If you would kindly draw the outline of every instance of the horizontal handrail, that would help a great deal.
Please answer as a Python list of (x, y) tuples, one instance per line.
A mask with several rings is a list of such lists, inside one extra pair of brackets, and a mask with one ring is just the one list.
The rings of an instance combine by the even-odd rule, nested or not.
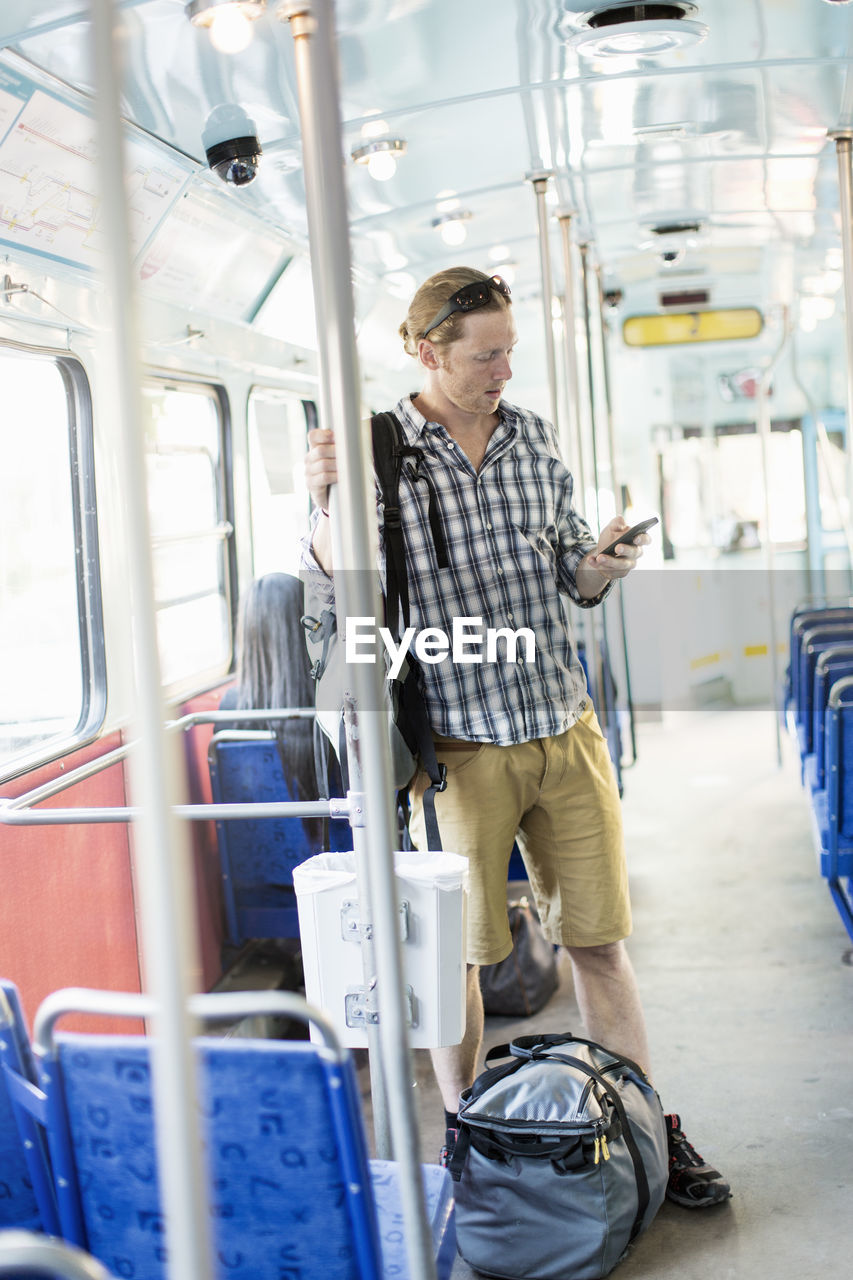
[(848, 689), (853, 689), (853, 676), (843, 677), (832, 685), (827, 702), (829, 707), (835, 709), (844, 704), (844, 695)]
[[(281, 817), (327, 817), (331, 819), (349, 819), (351, 802), (349, 796), (313, 801), (249, 802), (243, 803), (202, 803), (194, 805), (177, 805), (171, 810), (176, 817), (196, 821), (215, 820), (269, 819)], [(137, 820), (143, 812), (137, 807), (93, 807), (35, 810), (19, 803), (27, 797), (20, 797), (11, 803), (0, 797), (0, 824), (15, 826), (127, 823)]]
[[(236, 1021), (249, 1016), (294, 1017), (314, 1025), (320, 1033), (325, 1047), (337, 1058), (345, 1056), (338, 1036), (326, 1013), (313, 1006), (299, 993), (282, 991), (237, 991), (193, 994), (189, 997), (188, 1008), (191, 1015), (200, 1022)], [(39, 1007), (34, 1018), (33, 1043), (40, 1055), (50, 1057), (54, 1055), (54, 1035), (56, 1024), (63, 1015), (74, 1013), (83, 1013), (106, 1016), (152, 1019), (157, 1013), (157, 1001), (148, 993), (120, 992), (86, 988), (65, 988), (49, 994)]]
[(68, 1280), (112, 1280), (111, 1273), (97, 1260), (83, 1250), (54, 1238), (23, 1230), (0, 1231), (0, 1275), (9, 1275), (17, 1277), (28, 1275), (43, 1277), (48, 1274)]
[(853, 644), (849, 645), (834, 645), (830, 648), (823, 651), (818, 657), (816, 661), (816, 671), (825, 673), (827, 666), (835, 659), (839, 657), (849, 657), (853, 656)]
[(174, 533), (152, 535), (151, 541), (153, 546), (166, 546), (182, 542), (197, 541), (215, 539), (224, 540), (234, 534), (234, 526), (230, 522), (224, 521), (205, 529), (190, 530)]
[[(124, 760), (136, 744), (135, 739), (53, 780), (16, 797), (0, 797), (0, 821), (13, 822), (7, 815), (11, 812), (28, 809), (42, 802)], [(214, 723), (252, 722), (292, 718), (314, 718), (314, 708), (274, 708), (270, 709), (223, 710), (190, 713), (176, 720), (165, 722), (168, 731), (187, 730), (199, 724)], [(105, 821), (130, 821), (135, 811), (128, 809), (111, 811), (124, 816), (101, 819)], [(322, 816), (340, 816), (323, 811)], [(240, 817), (244, 814), (235, 814), (230, 816)], [(281, 816), (268, 814), (256, 816)]]

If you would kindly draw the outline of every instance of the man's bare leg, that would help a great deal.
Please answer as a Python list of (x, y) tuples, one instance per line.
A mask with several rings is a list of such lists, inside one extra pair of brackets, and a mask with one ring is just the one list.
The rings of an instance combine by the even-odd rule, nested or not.
[(468, 966), (466, 977), (466, 1027), (463, 1039), (459, 1045), (431, 1050), (432, 1064), (445, 1109), (453, 1114), (457, 1111), (461, 1092), (472, 1084), (476, 1075), (478, 1059), (482, 1043), (484, 1019), (482, 996), (480, 991), (478, 966)]
[(648, 1075), (650, 1058), (643, 1012), (633, 967), (622, 941), (600, 946), (568, 948), (573, 967), (576, 998), (590, 1038), (636, 1062)]

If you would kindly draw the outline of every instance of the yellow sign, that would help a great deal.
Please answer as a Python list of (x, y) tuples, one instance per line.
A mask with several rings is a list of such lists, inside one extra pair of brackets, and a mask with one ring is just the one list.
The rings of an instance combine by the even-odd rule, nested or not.
[(711, 341), (724, 341), (756, 337), (762, 331), (763, 319), (761, 312), (754, 308), (698, 311), (635, 316), (626, 318), (622, 330), (626, 346), (637, 347), (680, 344)]

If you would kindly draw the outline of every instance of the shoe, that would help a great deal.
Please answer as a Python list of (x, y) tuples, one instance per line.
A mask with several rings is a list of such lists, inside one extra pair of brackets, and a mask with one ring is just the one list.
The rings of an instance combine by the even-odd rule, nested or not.
[(725, 1202), (731, 1195), (729, 1184), (725, 1182), (719, 1172), (705, 1163), (703, 1159), (686, 1138), (682, 1130), (680, 1117), (676, 1114), (665, 1115), (669, 1155), (669, 1169), (666, 1198), (679, 1205), (689, 1208), (703, 1208)]
[(445, 1142), (441, 1149), (439, 1157), (439, 1165), (445, 1168), (449, 1167), (453, 1158), (458, 1138), (459, 1131), (455, 1128), (447, 1128), (445, 1136)]

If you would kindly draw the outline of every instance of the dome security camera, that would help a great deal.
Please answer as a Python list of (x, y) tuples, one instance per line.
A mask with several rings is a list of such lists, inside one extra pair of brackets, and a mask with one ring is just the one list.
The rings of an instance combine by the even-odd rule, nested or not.
[(680, 262), (685, 256), (685, 248), (669, 248), (661, 251), (659, 256), (661, 261), (664, 266), (669, 267), (673, 266)]
[(224, 104), (214, 108), (207, 119), (202, 137), (209, 166), (225, 184), (241, 187), (251, 183), (257, 175), (262, 149), (254, 122), (243, 109), (235, 104)]

